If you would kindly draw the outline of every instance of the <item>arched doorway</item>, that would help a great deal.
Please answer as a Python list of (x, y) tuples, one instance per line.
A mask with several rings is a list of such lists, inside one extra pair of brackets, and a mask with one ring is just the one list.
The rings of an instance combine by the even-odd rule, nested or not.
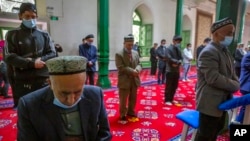
[(141, 62), (144, 67), (150, 66), (149, 58), (150, 54), (150, 48), (152, 47), (153, 41), (153, 17), (150, 9), (147, 5), (143, 4), (142, 4), (138, 6), (133, 13), (133, 29), (133, 34), (135, 38), (135, 42), (138, 42), (139, 44), (140, 53), (142, 58), (141, 60), (142, 60)]
[(134, 12), (133, 13), (133, 27), (132, 31), (133, 29), (133, 33), (135, 40), (135, 42), (138, 42), (140, 38), (140, 30), (142, 23), (141, 18), (138, 12), (136, 11)]
[(183, 16), (182, 34), (183, 41), (182, 42), (181, 48), (184, 49), (188, 43), (191, 43), (191, 38), (192, 24), (190, 18), (186, 15)]

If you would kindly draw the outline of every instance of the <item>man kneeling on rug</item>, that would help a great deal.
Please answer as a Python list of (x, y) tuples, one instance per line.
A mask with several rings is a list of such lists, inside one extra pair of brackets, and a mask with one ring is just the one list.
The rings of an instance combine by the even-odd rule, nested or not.
[(86, 75), (86, 67), (87, 59), (79, 56), (60, 56), (46, 61), (46, 65), (48, 68), (50, 76), (48, 82), (49, 82), (49, 86), (43, 88), (33, 92), (21, 98), (18, 105), (18, 120), (17, 125), (18, 131), (17, 140), (20, 141), (111, 141), (111, 136), (109, 123), (103, 100), (103, 93), (100, 87), (85, 85)]

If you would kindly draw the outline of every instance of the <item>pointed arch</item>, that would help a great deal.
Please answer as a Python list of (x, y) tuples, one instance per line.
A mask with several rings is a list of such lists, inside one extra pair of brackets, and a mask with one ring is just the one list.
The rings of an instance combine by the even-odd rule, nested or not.
[(190, 18), (189, 19), (188, 15), (184, 15), (183, 18), (182, 32), (182, 36), (183, 40), (182, 43), (181, 48), (184, 49), (188, 43), (191, 43), (192, 27), (192, 22)]

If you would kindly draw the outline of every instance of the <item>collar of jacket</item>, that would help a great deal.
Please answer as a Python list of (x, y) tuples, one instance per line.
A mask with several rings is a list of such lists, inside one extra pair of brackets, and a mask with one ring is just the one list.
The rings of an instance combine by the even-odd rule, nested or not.
[(214, 43), (216, 42), (211, 42), (212, 46), (213, 45), (218, 49), (222, 51), (227, 52), (228, 48), (227, 50), (227, 47), (223, 46), (220, 44)]

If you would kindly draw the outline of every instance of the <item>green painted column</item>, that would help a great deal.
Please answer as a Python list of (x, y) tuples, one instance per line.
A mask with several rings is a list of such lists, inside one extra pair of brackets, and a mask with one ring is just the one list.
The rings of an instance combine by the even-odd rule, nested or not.
[[(240, 27), (245, 24), (241, 21), (242, 17), (240, 17), (240, 16), (242, 5), (246, 0), (217, 0), (216, 11), (216, 20), (218, 20), (222, 19), (226, 17), (230, 17), (232, 20), (235, 26), (235, 32), (234, 39), (233, 43), (229, 46), (229, 49), (232, 55), (234, 53), (237, 46), (237, 44), (239, 40), (239, 35), (240, 37), (242, 33), (241, 30), (242, 30)], [(221, 133), (228, 130), (228, 127), (226, 123)], [(228, 115), (226, 120), (229, 121), (228, 117)]]
[(238, 42), (242, 42), (242, 38), (244, 30), (245, 18), (246, 13), (247, 1), (249, 0), (243, 0), (241, 4), (240, 5), (240, 9), (239, 7), (240, 11), (240, 24), (239, 31)]
[(235, 26), (235, 31), (234, 40), (232, 44), (230, 45), (229, 49), (231, 52), (232, 53), (234, 52), (238, 42), (241, 42), (242, 32), (243, 27), (244, 23), (244, 19), (243, 18), (245, 14), (245, 10), (242, 8), (246, 7), (247, 2), (246, 1), (248, 0), (217, 0), (216, 11), (216, 20), (222, 19), (226, 17), (230, 17), (232, 19)]
[(97, 85), (103, 88), (110, 88), (111, 86), (111, 85), (108, 74), (109, 74), (109, 0), (99, 0), (97, 1), (98, 5), (98, 35), (99, 39), (98, 44), (98, 64), (99, 68), (98, 75)]
[(183, 0), (177, 0), (176, 9), (176, 18), (175, 31), (175, 35), (181, 35), (182, 33), (182, 29), (183, 15)]
[[(236, 28), (237, 31), (238, 26), (238, 22), (237, 18), (239, 9), (239, 1), (241, 0), (217, 0), (216, 7), (216, 20), (219, 20), (224, 18), (227, 17), (231, 18)], [(234, 39), (233, 43), (229, 46), (229, 50), (232, 54), (235, 50), (238, 42), (238, 35), (236, 30), (235, 32)]]

